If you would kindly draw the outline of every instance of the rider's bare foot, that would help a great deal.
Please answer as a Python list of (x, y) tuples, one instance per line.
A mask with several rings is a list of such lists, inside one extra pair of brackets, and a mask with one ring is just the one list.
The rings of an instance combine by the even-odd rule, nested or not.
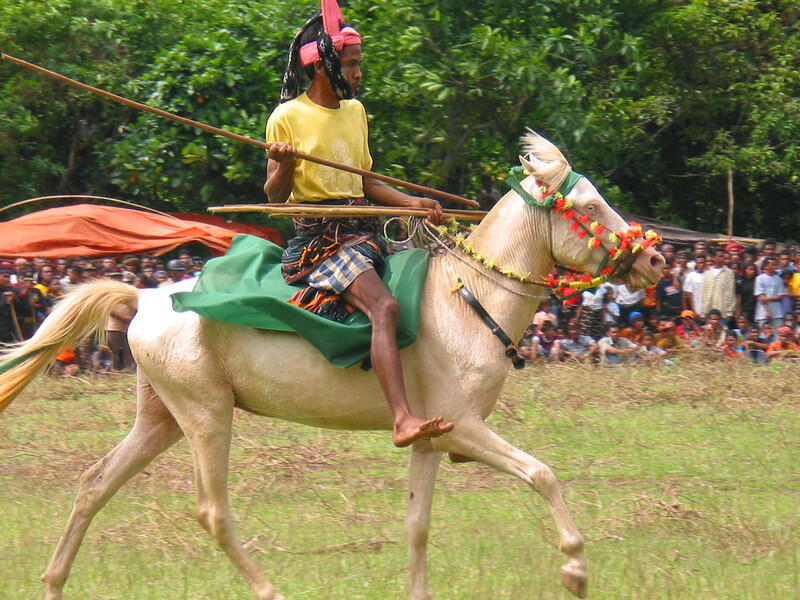
[(395, 423), (393, 431), (393, 441), (396, 447), (405, 447), (411, 444), (418, 439), (422, 439), (438, 437), (452, 430), (455, 424), (451, 422), (443, 424), (443, 417), (438, 417), (428, 420), (419, 419), (415, 417), (410, 417), (400, 423)]

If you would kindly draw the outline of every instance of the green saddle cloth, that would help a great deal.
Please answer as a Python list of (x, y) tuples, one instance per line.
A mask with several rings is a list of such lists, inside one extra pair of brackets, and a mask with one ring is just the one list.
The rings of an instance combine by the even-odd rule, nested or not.
[[(248, 235), (239, 235), (234, 238), (228, 253), (207, 262), (192, 292), (176, 292), (172, 296), (173, 309), (179, 312), (193, 311), (207, 318), (259, 329), (296, 332), (313, 345), (335, 366), (346, 368), (367, 359), (370, 353), (371, 324), (365, 314), (357, 310), (343, 323), (338, 323), (312, 313), (286, 302), (301, 287), (287, 284), (280, 273), (282, 248), (261, 238)], [(383, 280), (400, 305), (400, 314), (397, 335), (398, 346), (402, 349), (415, 341), (419, 322), (419, 309), (422, 291), (428, 267), (428, 253), (420, 248), (401, 252), (387, 257)]]

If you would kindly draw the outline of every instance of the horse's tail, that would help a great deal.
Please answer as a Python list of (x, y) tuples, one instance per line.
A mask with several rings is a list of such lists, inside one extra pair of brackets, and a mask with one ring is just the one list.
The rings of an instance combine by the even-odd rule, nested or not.
[(139, 290), (130, 285), (109, 280), (103, 280), (79, 286), (61, 300), (30, 339), (12, 346), (0, 355), (0, 414), (4, 411), (7, 407), (44, 367), (52, 363), (57, 355), (77, 341), (105, 328), (107, 318), (116, 306), (125, 305), (136, 308)]

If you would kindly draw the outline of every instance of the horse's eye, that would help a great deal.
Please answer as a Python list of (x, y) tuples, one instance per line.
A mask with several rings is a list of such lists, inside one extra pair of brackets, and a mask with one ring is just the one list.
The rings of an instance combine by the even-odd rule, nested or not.
[(597, 209), (596, 205), (592, 204), (588, 204), (586, 208), (587, 211), (590, 212), (595, 212)]

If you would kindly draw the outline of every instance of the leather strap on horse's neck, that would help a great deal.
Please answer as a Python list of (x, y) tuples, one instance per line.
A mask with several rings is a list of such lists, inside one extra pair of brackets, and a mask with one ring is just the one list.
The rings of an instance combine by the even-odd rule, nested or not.
[(457, 291), (468, 304), (488, 327), (491, 331), (506, 347), (505, 354), (512, 362), (515, 369), (519, 370), (525, 367), (525, 360), (518, 353), (517, 345), (511, 339), (498, 323), (494, 320), (480, 303), (474, 295), (470, 292), (459, 278), (458, 285), (451, 291)]

